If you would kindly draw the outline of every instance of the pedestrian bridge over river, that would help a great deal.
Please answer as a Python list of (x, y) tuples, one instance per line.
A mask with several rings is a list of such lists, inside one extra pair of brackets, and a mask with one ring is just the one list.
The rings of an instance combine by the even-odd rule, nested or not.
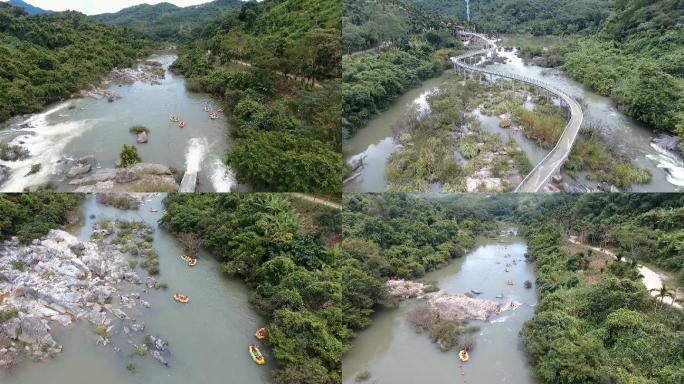
[(481, 34), (460, 31), (461, 35), (469, 36), (473, 42), (476, 38), (484, 42), (485, 49), (469, 51), (460, 56), (451, 58), (456, 71), (462, 70), (464, 73), (469, 71), (487, 75), (493, 80), (497, 78), (508, 79), (525, 83), (530, 84), (543, 89), (558, 97), (563, 105), (569, 107), (570, 117), (556, 145), (541, 162), (537, 164), (516, 188), (514, 192), (538, 192), (542, 190), (552, 175), (558, 171), (569, 155), (580, 129), (583, 119), (583, 112), (579, 103), (563, 91), (551, 85), (538, 80), (515, 74), (502, 72), (469, 64), (473, 57), (492, 54), (497, 48), (494, 41)]

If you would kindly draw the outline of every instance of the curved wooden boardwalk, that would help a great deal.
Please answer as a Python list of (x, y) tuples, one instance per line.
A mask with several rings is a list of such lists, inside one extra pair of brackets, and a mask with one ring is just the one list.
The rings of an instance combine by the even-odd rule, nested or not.
[(451, 58), (455, 69), (461, 68), (465, 71), (473, 71), (496, 77), (511, 79), (533, 85), (543, 89), (560, 98), (570, 111), (570, 117), (558, 141), (552, 150), (531, 171), (516, 188), (515, 192), (540, 192), (553, 174), (558, 171), (567, 158), (579, 132), (583, 119), (583, 112), (579, 103), (563, 91), (551, 85), (538, 80), (515, 74), (491, 70), (466, 63), (466, 59), (477, 55), (488, 54), (497, 48), (496, 44), (483, 35), (474, 33), (466, 33), (485, 42), (486, 49), (468, 52), (463, 55)]

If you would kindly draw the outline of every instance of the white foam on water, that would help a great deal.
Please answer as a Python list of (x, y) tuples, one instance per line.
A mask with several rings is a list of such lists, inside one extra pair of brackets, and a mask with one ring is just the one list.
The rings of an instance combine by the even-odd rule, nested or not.
[(199, 173), (202, 167), (202, 163), (207, 153), (209, 146), (207, 138), (201, 137), (203, 138), (190, 138), (189, 143), (185, 156), (186, 173)]
[(666, 178), (668, 182), (674, 185), (682, 187), (684, 186), (684, 161), (674, 154), (664, 149), (653, 143), (650, 143), (651, 147), (658, 153), (645, 156), (657, 163), (657, 167), (665, 169), (667, 174)]
[(44, 112), (32, 115), (24, 121), (23, 120), (22, 125), (25, 124), (29, 125), (31, 127), (43, 127), (49, 125), (47, 121), (47, 117), (66, 108), (72, 104), (70, 100), (69, 102), (65, 102), (58, 104)]
[[(26, 159), (18, 161), (0, 161), (1, 164), (10, 168), (10, 178), (0, 186), (0, 190), (4, 192), (21, 192), (27, 187), (41, 184), (49, 180), (50, 176), (58, 172), (60, 167), (57, 161), (63, 158), (63, 152), (67, 145), (74, 139), (93, 127), (98, 120), (94, 119), (67, 122), (50, 125), (46, 117), (66, 107), (69, 103), (65, 103), (46, 112), (35, 115), (25, 121), (30, 127), (22, 130), (27, 134), (19, 135), (9, 142), (10, 145), (19, 145), (29, 150), (30, 156)], [(32, 165), (40, 162), (42, 167), (40, 171), (32, 175), (28, 175)]]
[(234, 172), (219, 158), (214, 158), (211, 164), (212, 170), (210, 177), (211, 182), (213, 186), (215, 192), (231, 192), (232, 188), (236, 185), (236, 180)]
[(499, 317), (495, 318), (497, 319), (490, 320), (490, 323), (502, 323), (506, 321), (509, 317), (510, 316), (501, 316)]

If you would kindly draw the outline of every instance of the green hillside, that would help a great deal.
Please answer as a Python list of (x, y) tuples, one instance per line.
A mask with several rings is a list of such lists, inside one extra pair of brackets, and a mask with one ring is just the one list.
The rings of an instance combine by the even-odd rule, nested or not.
[(63, 99), (99, 78), (115, 67), (128, 67), (138, 58), (148, 53), (151, 47), (148, 41), (134, 33), (119, 27), (95, 22), (79, 12), (68, 12), (31, 16), (19, 9), (0, 2), (0, 122), (14, 115), (36, 112), (49, 103)]
[(110, 13), (92, 16), (96, 20), (123, 26), (159, 39), (170, 40), (187, 37), (197, 28), (201, 28), (224, 12), (238, 8), (243, 4), (243, 0), (217, 0), (209, 3), (186, 7), (179, 7), (170, 3), (160, 3), (155, 5), (143, 4), (127, 8), (115, 13)]
[[(608, 16), (614, 0), (470, 0), (471, 23), (480, 30), (488, 32), (511, 33), (532, 33), (536, 35), (572, 33), (588, 29), (593, 30)], [(464, 0), (408, 0), (429, 14), (450, 17), (462, 21), (466, 20), (466, 6)]]

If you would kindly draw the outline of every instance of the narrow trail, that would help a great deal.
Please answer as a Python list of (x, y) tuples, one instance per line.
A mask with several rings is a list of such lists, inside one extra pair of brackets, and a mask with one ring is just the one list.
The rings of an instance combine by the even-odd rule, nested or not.
[[(285, 76), (290, 79), (307, 84), (309, 84), (310, 80), (303, 77), (292, 74), (286, 74), (280, 71), (273, 71), (273, 72), (282, 76)], [(252, 67), (253, 65), (251, 63), (239, 60), (231, 60), (231, 64), (232, 63), (248, 67)], [(315, 80), (313, 82), (313, 86), (320, 89), (323, 88), (322, 84)]]
[[(641, 280), (652, 296), (657, 296), (657, 292), (650, 290), (659, 290), (663, 285), (663, 276), (657, 272), (639, 263), (638, 268), (639, 273), (644, 277)], [(617, 256), (611, 251), (607, 249), (591, 246), (583, 243), (578, 240), (576, 236), (569, 236), (568, 241), (576, 245), (582, 246), (589, 249), (609, 255), (617, 259)], [(667, 297), (663, 299), (663, 303), (664, 303), (678, 309), (684, 309), (681, 305), (675, 302), (673, 298)], [(629, 260), (623, 257), (622, 262), (629, 262)]]
[(551, 176), (559, 170), (569, 155), (580, 129), (583, 119), (583, 113), (580, 104), (570, 96), (556, 87), (538, 80), (515, 74), (491, 70), (466, 63), (466, 59), (481, 55), (487, 55), (495, 51), (497, 47), (494, 41), (481, 34), (464, 32), (466, 34), (479, 39), (485, 42), (486, 49), (467, 52), (461, 56), (451, 58), (455, 70), (462, 68), (464, 72), (469, 71), (480, 72), (493, 78), (505, 78), (530, 84), (543, 89), (557, 96), (570, 108), (570, 118), (554, 148), (531, 171), (516, 188), (514, 192), (538, 192), (542, 190)]
[(317, 204), (323, 205), (334, 209), (343, 210), (343, 205), (327, 200), (302, 193), (290, 193), (291, 196), (304, 200)]

